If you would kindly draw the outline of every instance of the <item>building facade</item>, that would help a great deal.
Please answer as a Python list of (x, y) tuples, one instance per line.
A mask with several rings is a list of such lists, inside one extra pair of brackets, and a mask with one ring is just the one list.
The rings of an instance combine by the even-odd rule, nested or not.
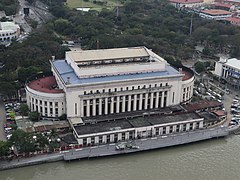
[(220, 78), (221, 78), (227, 81), (227, 83), (231, 85), (233, 87), (237, 89), (240, 89), (240, 60), (239, 60), (235, 58), (228, 59), (220, 58), (220, 59), (215, 65), (215, 69), (214, 74)]
[(78, 126), (73, 128), (73, 133), (77, 140), (79, 145), (84, 146), (91, 146), (103, 144), (116, 143), (120, 141), (126, 141), (136, 139), (153, 137), (185, 132), (189, 132), (198, 130), (204, 128), (204, 118), (200, 117), (195, 113), (186, 113), (182, 114), (165, 116), (158, 116), (152, 117), (146, 116), (148, 117), (135, 118), (128, 120), (120, 120), (112, 122), (100, 122), (96, 124), (89, 124), (82, 126)]
[[(188, 102), (192, 99), (193, 92), (194, 76), (192, 72), (185, 69), (176, 69), (168, 64), (165, 60), (145, 47), (136, 47), (132, 48), (123, 48), (95, 50), (73, 51), (67, 52), (65, 60), (54, 60), (50, 61), (54, 78), (56, 82), (56, 87), (62, 92), (53, 95), (57, 96), (63, 104), (62, 113), (66, 113), (69, 119), (78, 119), (77, 122), (82, 124), (82, 118), (87, 117), (91, 117), (147, 110), (162, 108)], [(31, 83), (26, 86), (28, 99), (28, 103), (31, 108), (40, 111), (32, 104), (30, 105), (32, 97), (45, 97), (36, 91), (32, 92)], [(47, 114), (41, 111), (40, 114), (54, 117), (54, 113)], [(50, 103), (53, 99), (49, 98), (49, 92), (46, 101)]]

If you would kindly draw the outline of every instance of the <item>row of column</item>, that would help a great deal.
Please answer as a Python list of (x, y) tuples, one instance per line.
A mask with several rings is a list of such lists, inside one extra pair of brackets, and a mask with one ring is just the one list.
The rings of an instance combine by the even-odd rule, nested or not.
[[(99, 98), (98, 101), (99, 101), (97, 104), (96, 99), (91, 99), (86, 100), (86, 104), (83, 104), (83, 100), (81, 100), (80, 109), (81, 107), (81, 117), (89, 116), (104, 115), (116, 113), (124, 112), (128, 111), (129, 113), (131, 111), (151, 109), (162, 107), (164, 107), (169, 104), (167, 104), (168, 91), (164, 91), (160, 92), (155, 92), (156, 94), (154, 98), (154, 92), (150, 93), (138, 94), (133, 95), (132, 99), (132, 95), (128, 95), (111, 97)], [(109, 104), (109, 98), (111, 98), (111, 99)], [(114, 104), (116, 104), (116, 107), (114, 107)], [(84, 105), (85, 107), (86, 105), (85, 110), (84, 109)], [(150, 98), (150, 102), (149, 104), (149, 100)], [(89, 102), (92, 101), (92, 103)], [(139, 99), (138, 97), (139, 94)]]

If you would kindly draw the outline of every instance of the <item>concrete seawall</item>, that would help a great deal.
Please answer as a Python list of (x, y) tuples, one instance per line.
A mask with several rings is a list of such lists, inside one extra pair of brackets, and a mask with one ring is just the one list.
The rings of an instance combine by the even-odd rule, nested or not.
[(27, 158), (15, 159), (11, 161), (1, 161), (0, 164), (0, 170), (4, 170), (16, 168), (28, 166), (41, 164), (46, 163), (54, 162), (58, 161), (62, 161), (63, 159), (63, 154), (57, 153), (53, 154), (40, 155), (36, 156)]
[(166, 135), (164, 136), (159, 136), (143, 139), (139, 139), (135, 140), (135, 144), (140, 147), (137, 149), (129, 149), (125, 148), (124, 150), (115, 150), (116, 145), (115, 143), (104, 145), (95, 146), (86, 148), (79, 149), (75, 149), (64, 152), (64, 160), (68, 161), (71, 160), (87, 158), (96, 157), (109, 156), (113, 155), (131, 153), (149, 150), (167, 147), (185, 144), (215, 138), (227, 136), (229, 133), (229, 131), (227, 127), (216, 127), (218, 128), (214, 128), (195, 131), (177, 134)]
[(136, 149), (126, 149), (117, 151), (115, 148), (117, 144), (115, 143), (83, 148), (81, 149), (74, 149), (59, 153), (40, 155), (32, 157), (27, 158), (15, 159), (11, 161), (0, 161), (0, 170), (4, 170), (22, 167), (40, 164), (59, 161), (63, 160), (67, 161), (79, 159), (97, 157), (110, 156), (114, 155), (131, 153), (161, 148), (168, 147), (185, 144), (214, 138), (223, 137), (229, 135), (229, 129), (226, 127), (218, 127), (214, 128), (182, 133), (160, 136), (153, 137), (144, 139), (138, 139), (133, 142), (140, 148)]

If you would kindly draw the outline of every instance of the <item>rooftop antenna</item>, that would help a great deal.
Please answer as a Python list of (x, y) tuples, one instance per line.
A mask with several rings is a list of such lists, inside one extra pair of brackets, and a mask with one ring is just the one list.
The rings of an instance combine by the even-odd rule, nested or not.
[(97, 39), (96, 41), (97, 49), (99, 49), (99, 40)]
[(116, 15), (118, 18), (119, 14), (119, 9), (118, 4), (118, 0), (117, 1), (117, 5), (116, 9), (117, 7), (116, 11)]
[(190, 33), (189, 31), (190, 38), (192, 34), (193, 22), (193, 14), (191, 15), (190, 28)]
[(70, 84), (70, 77), (68, 75), (66, 84)]

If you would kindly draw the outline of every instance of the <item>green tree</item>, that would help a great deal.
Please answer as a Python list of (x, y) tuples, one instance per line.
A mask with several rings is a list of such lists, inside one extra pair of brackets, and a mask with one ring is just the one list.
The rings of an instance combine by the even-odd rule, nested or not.
[(195, 64), (195, 68), (196, 72), (200, 73), (204, 71), (205, 69), (204, 63), (199, 61), (200, 62), (196, 62)]
[(36, 111), (32, 111), (34, 112), (30, 112), (29, 115), (29, 119), (32, 121), (39, 121), (40, 117), (40, 113)]
[(20, 107), (20, 112), (22, 116), (27, 116), (29, 112), (29, 108), (27, 104), (25, 103), (23, 104), (21, 104)]
[(49, 144), (48, 140), (45, 136), (40, 133), (36, 135), (37, 139), (37, 141), (36, 141), (41, 149), (42, 149), (47, 145)]
[(17, 130), (13, 132), (11, 138), (10, 137), (10, 142), (14, 145), (15, 145), (18, 151), (18, 152), (23, 153), (23, 152), (27, 153), (30, 152), (34, 152), (36, 150), (35, 146), (35, 142), (33, 138), (32, 134), (24, 132), (23, 130), (17, 129)]
[(0, 157), (9, 155), (10, 151), (11, 143), (6, 141), (0, 141)]

